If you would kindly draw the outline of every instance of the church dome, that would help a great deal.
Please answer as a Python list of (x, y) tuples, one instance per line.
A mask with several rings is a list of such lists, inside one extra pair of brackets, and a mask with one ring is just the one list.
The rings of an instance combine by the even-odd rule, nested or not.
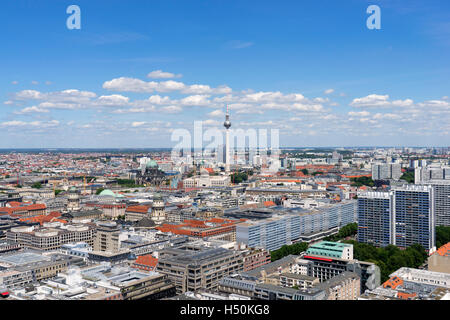
[(147, 168), (157, 168), (158, 166), (159, 165), (155, 162), (157, 161), (151, 160), (147, 162), (146, 165)]
[(108, 189), (106, 189), (102, 191), (99, 195), (100, 196), (109, 196), (116, 197), (116, 194), (112, 191)]

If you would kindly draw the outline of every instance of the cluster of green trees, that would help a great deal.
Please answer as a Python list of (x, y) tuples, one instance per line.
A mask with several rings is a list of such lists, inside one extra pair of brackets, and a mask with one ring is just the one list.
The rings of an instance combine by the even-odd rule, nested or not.
[(244, 171), (246, 172), (248, 176), (253, 176), (254, 174), (253, 170), (248, 170)]
[(353, 244), (354, 258), (361, 261), (373, 262), (380, 268), (381, 278), (381, 282), (384, 282), (389, 279), (390, 274), (402, 267), (418, 268), (420, 266), (424, 263), (428, 256), (426, 250), (419, 244), (415, 244), (404, 250), (402, 250), (393, 245), (389, 245), (383, 248), (377, 248), (369, 244), (361, 243), (351, 240), (345, 240), (341, 242)]
[(314, 176), (324, 174), (324, 172), (320, 171), (316, 171), (311, 174)]
[(231, 182), (237, 184), (241, 183), (248, 180), (248, 176), (247, 173), (243, 172), (239, 172), (237, 173), (233, 173), (231, 176)]
[(290, 245), (283, 245), (281, 248), (277, 250), (271, 251), (271, 260), (272, 262), (280, 259), (286, 256), (291, 255), (298, 255), (303, 252), (307, 250), (308, 246), (309, 245), (305, 242), (301, 242)]
[(353, 178), (349, 179), (353, 182), (351, 185), (352, 186), (360, 187), (364, 185), (367, 186), (373, 187), (374, 185), (374, 181), (371, 179), (373, 178), (362, 176), (364, 177)]
[(338, 233), (334, 235), (329, 236), (323, 239), (326, 241), (333, 241), (335, 242), (339, 240), (344, 239), (347, 237), (356, 235), (357, 233), (358, 227), (357, 223), (350, 223), (340, 229)]
[(135, 184), (135, 181), (131, 179), (116, 179), (116, 182), (122, 187), (126, 187), (131, 188), (140, 187), (139, 185)]
[(42, 184), (39, 182), (34, 183), (31, 187), (37, 189), (41, 189), (42, 188)]
[(102, 191), (106, 190), (103, 188), (98, 188), (96, 191), (96, 195), (99, 195)]
[(55, 196), (56, 196), (62, 192), (63, 190), (56, 189), (55, 192), (54, 190)]
[(436, 232), (436, 247), (438, 248), (446, 244), (446, 243), (450, 242), (450, 227), (444, 226), (437, 226), (435, 230)]
[(305, 175), (309, 175), (309, 171), (306, 169), (302, 169), (301, 172)]
[(409, 172), (405, 172), (400, 178), (402, 180), (404, 180), (408, 182), (409, 183), (414, 183), (415, 181), (415, 175), (414, 171), (407, 171)]

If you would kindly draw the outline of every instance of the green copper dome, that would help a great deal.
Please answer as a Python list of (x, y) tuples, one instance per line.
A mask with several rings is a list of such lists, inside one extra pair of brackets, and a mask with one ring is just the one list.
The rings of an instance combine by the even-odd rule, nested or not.
[(112, 191), (108, 189), (104, 190), (98, 195), (101, 196), (109, 196), (116, 197), (116, 194)]
[(157, 161), (151, 160), (147, 162), (146, 167), (149, 168), (157, 168), (158, 166), (159, 165), (155, 162)]

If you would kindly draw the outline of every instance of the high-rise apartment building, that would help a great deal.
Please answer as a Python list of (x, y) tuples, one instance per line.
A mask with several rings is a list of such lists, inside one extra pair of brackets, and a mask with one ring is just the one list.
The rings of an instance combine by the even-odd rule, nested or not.
[(420, 167), (415, 168), (415, 184), (427, 183), (436, 181), (437, 180), (441, 180), (450, 181), (450, 166), (445, 166), (437, 165), (433, 164), (428, 166)]
[(392, 205), (393, 201), (393, 192), (370, 192), (358, 195), (358, 229), (357, 238), (359, 242), (366, 243), (379, 247), (384, 247), (392, 243), (393, 227), (392, 225), (393, 211)]
[(372, 179), (375, 180), (384, 180), (389, 179), (398, 180), (402, 175), (401, 168), (401, 164), (397, 163), (385, 163), (381, 164), (373, 164), (372, 167)]
[(435, 199), (434, 190), (432, 186), (409, 185), (400, 187), (396, 187), (390, 192), (373, 192), (363, 193), (358, 195), (358, 233), (357, 237), (359, 242), (367, 243), (378, 247), (382, 247), (392, 244), (402, 248), (405, 248), (417, 243), (422, 245), (427, 250), (432, 249), (435, 245)]
[(393, 224), (394, 229), (393, 244), (401, 248), (405, 248), (419, 242), (426, 250), (432, 249), (435, 245), (435, 221), (434, 198), (434, 189), (430, 186), (407, 185), (402, 187), (394, 188), (394, 202), (393, 207), (394, 209)]
[(450, 226), (450, 180), (435, 180), (435, 181), (423, 184), (427, 185), (432, 186), (434, 190), (434, 199), (436, 222), (436, 226)]
[(226, 162), (226, 146), (222, 144), (219, 144), (216, 151), (217, 157), (217, 162), (220, 163), (225, 164)]

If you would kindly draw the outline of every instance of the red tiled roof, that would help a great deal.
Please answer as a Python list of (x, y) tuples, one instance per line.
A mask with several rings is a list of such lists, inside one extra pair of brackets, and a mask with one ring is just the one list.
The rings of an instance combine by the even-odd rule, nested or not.
[(147, 255), (140, 256), (136, 259), (135, 264), (143, 265), (148, 266), (153, 268), (156, 267), (157, 263), (158, 263), (158, 259), (154, 258), (151, 254)]
[(62, 216), (61, 215), (61, 213), (56, 211), (52, 211), (54, 212), (51, 212), (47, 215), (55, 218)]
[(276, 206), (276, 204), (272, 201), (265, 201), (264, 204), (265, 208), (266, 207)]
[(26, 208), (28, 210), (41, 210), (46, 209), (46, 205), (44, 204), (30, 204), (32, 205), (24, 206), (24, 208)]
[[(232, 220), (226, 219), (219, 219), (213, 218), (209, 220), (192, 220), (186, 219), (183, 223), (179, 224), (163, 224), (160, 226), (156, 227), (156, 229), (162, 232), (169, 232), (180, 235), (187, 235), (191, 236), (202, 237), (220, 234), (229, 232), (234, 229), (237, 222)], [(213, 226), (206, 225), (205, 223), (213, 223)]]
[(150, 207), (150, 206), (141, 205), (137, 205), (135, 206), (131, 206), (127, 207), (126, 212), (146, 213), (147, 213)]
[(403, 280), (400, 278), (396, 276), (393, 277), (389, 279), (384, 283), (383, 282), (383, 287), (385, 288), (389, 287), (393, 289), (396, 289), (399, 285), (403, 285)]
[(46, 222), (56, 222), (67, 223), (67, 221), (66, 220), (58, 219), (61, 215), (59, 212), (53, 212), (48, 215), (41, 215), (33, 217), (27, 217), (18, 219), (23, 222), (36, 222), (41, 224), (42, 225)]
[(446, 256), (446, 257), (450, 256), (450, 242), (448, 242), (448, 243), (440, 247), (435, 253), (441, 256)]
[(297, 177), (307, 177), (307, 175), (306, 175), (301, 171), (296, 171), (295, 174)]
[(32, 204), (30, 205), (19, 206), (13, 207), (6, 207), (0, 208), (0, 213), (7, 214), (13, 214), (16, 212), (34, 211), (37, 210), (44, 210), (46, 209), (46, 205), (44, 204)]
[(398, 298), (405, 300), (406, 300), (413, 297), (417, 296), (417, 293), (413, 292), (414, 293), (398, 292), (397, 294)]

